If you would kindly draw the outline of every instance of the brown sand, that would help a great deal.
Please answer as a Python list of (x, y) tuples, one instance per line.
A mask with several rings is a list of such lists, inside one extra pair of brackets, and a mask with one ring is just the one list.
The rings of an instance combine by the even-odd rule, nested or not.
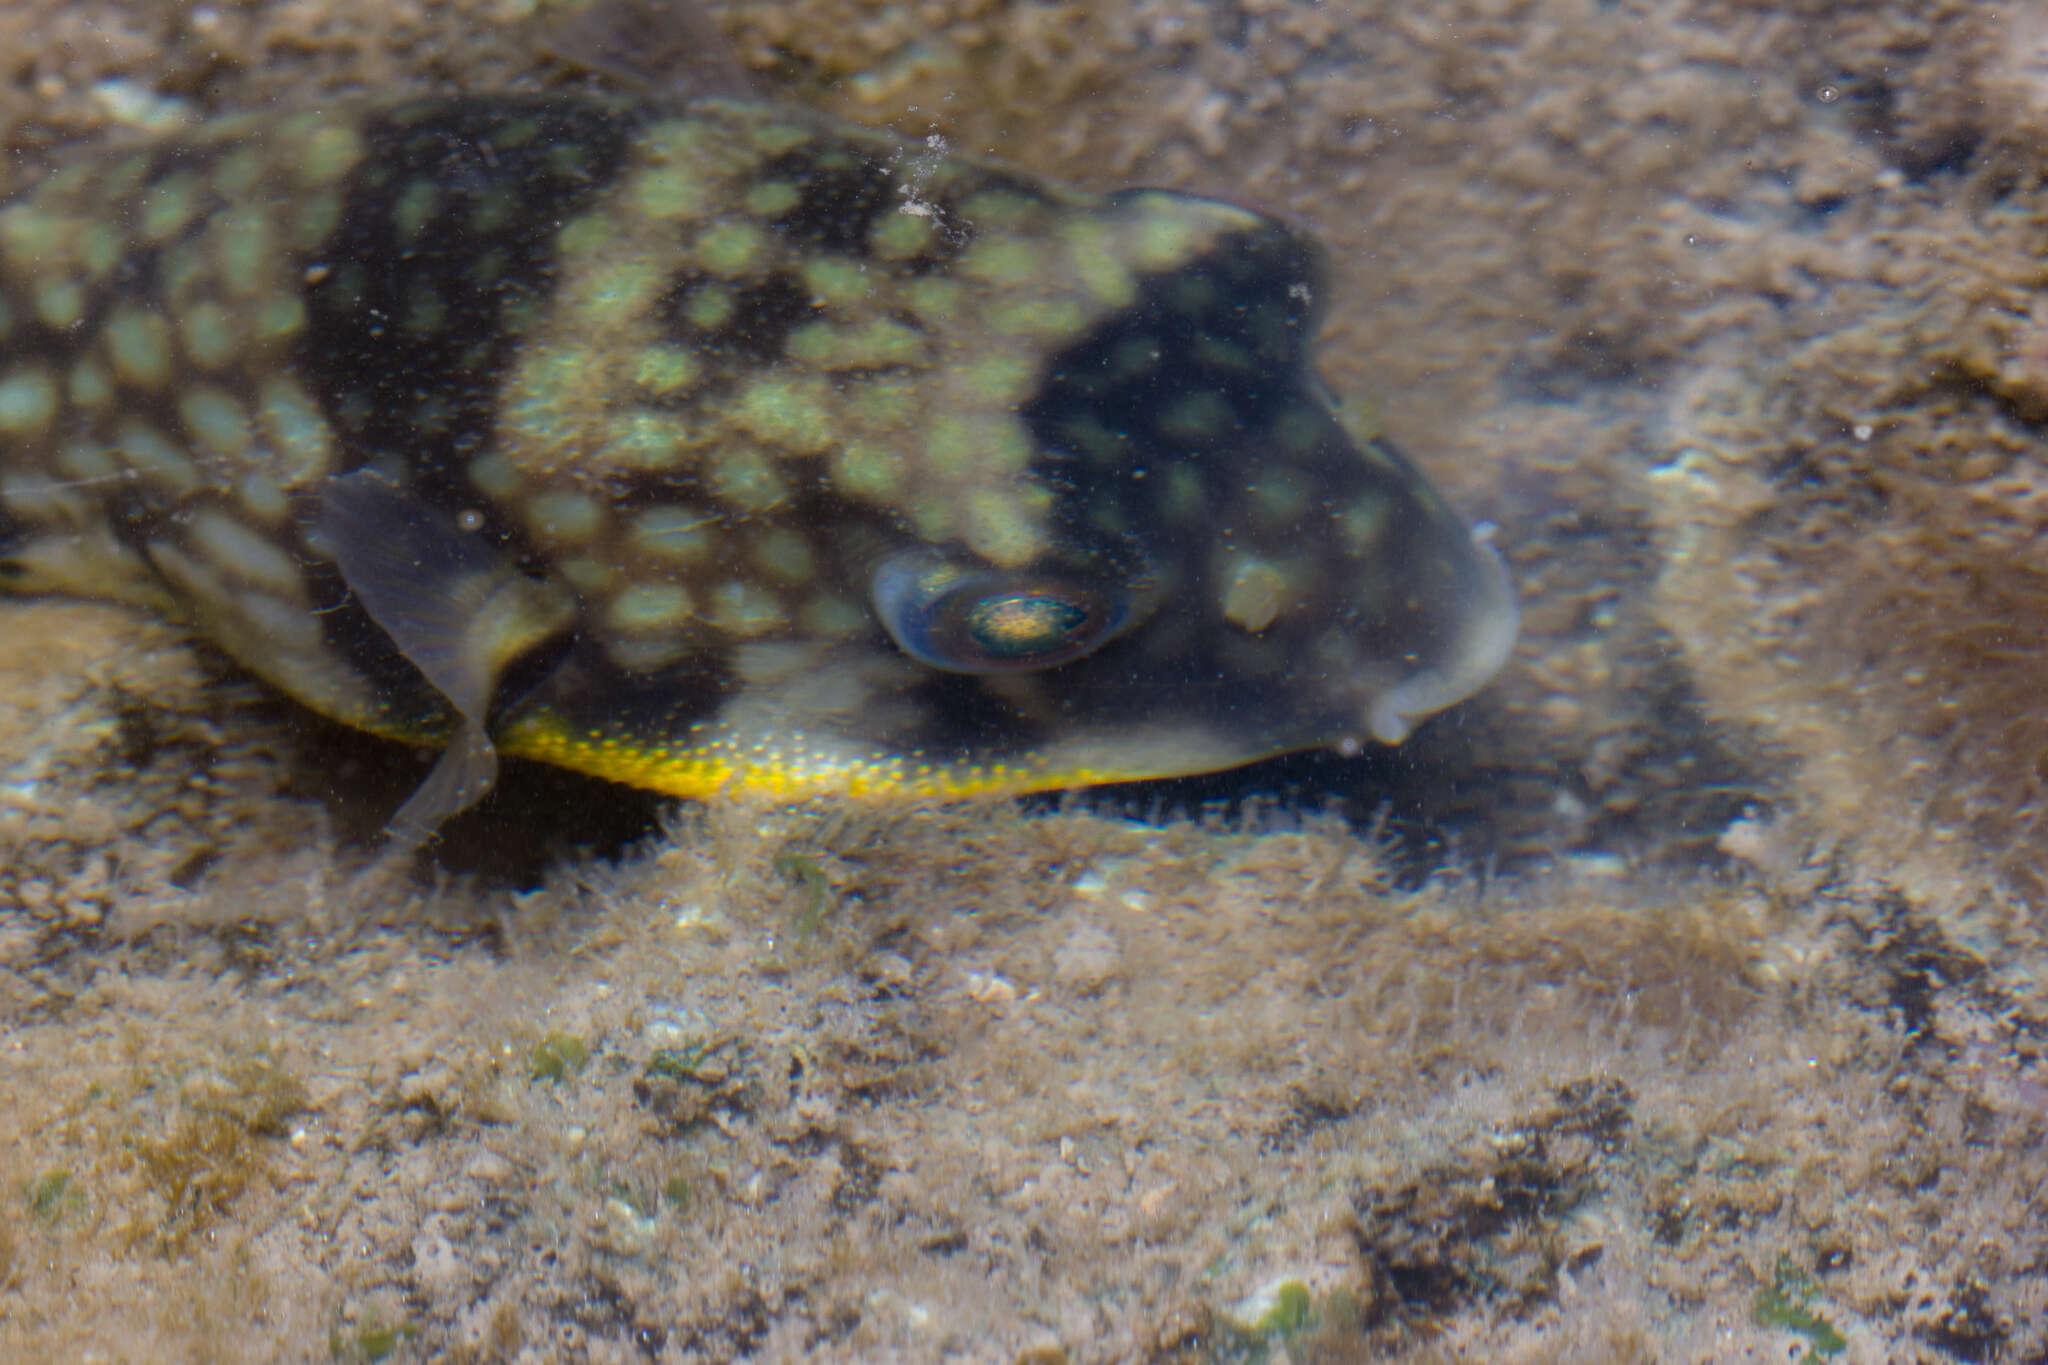
[[(618, 859), (560, 848), (646, 827), (649, 802), (526, 772), (421, 875), (377, 866), (362, 838), (420, 772), (412, 757), (306, 720), (167, 628), (113, 608), (0, 600), (0, 1360), (990, 1360), (1991, 1361), (2048, 1355), (2041, 837), (2039, 512), (2048, 32), (2031, 13), (1955, 3), (1455, 1), (1449, 4), (774, 0), (718, 11), (743, 60), (771, 92), (1099, 186), (1144, 181), (1232, 194), (1313, 223), (1340, 267), (1324, 366), (1472, 512), (1498, 519), (1529, 610), (1525, 642), (1493, 691), (1417, 739), (1416, 804), (1469, 835), (1420, 889), (1397, 884), (1383, 843), (1327, 821), (1278, 815), (1141, 825), (1080, 813), (683, 810)], [(183, 5), (3, 0), (0, 189), (26, 183), (55, 147), (140, 118), (308, 101), (341, 89), (492, 88), (581, 78), (541, 60), (519, 0)]]

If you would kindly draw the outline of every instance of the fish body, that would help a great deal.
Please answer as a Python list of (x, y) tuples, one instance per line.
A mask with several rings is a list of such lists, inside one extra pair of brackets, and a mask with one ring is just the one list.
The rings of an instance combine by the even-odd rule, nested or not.
[(557, 95), (369, 102), (291, 116), (239, 115), (70, 164), (0, 210), (0, 587), (117, 597), (179, 614), (254, 673), (326, 716), (448, 755), (400, 822), (420, 836), (487, 786), (501, 751), (665, 792), (940, 796), (1032, 790), (1212, 770), (1291, 749), (1402, 738), (1417, 719), (1470, 693), (1499, 667), (1515, 635), (1514, 597), (1496, 557), (1388, 443), (1347, 433), (1307, 363), (1324, 289), (1315, 243), (1283, 222), (1218, 201), (1153, 190), (1087, 195), (999, 166), (745, 99), (656, 100)]

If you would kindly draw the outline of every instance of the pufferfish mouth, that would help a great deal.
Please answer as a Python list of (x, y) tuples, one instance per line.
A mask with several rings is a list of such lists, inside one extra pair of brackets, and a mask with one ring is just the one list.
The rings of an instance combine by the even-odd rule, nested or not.
[[(1393, 685), (1370, 688), (1363, 718), (1366, 732), (1383, 744), (1400, 744), (1421, 720), (1474, 694), (1504, 666), (1519, 632), (1519, 611), (1508, 571), (1491, 542), (1494, 527), (1482, 524), (1471, 531), (1473, 553), (1465, 576), (1463, 610), (1449, 617), (1457, 627), (1433, 658), (1418, 660), (1416, 669)], [(1356, 748), (1357, 740), (1340, 741), (1340, 748)]]

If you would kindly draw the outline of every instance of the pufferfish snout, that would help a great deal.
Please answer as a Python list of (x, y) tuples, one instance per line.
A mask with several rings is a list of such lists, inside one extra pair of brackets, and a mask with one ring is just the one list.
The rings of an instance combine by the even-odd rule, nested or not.
[(1231, 204), (1155, 190), (1086, 195), (1006, 168), (744, 99), (655, 100), (559, 95), (368, 102), (285, 118), (230, 118), (76, 163), (0, 210), (0, 586), (114, 596), (179, 614), (250, 669), (327, 716), (444, 753), (394, 827), (414, 841), (487, 789), (503, 753), (680, 795), (919, 797), (1026, 791), (1214, 770), (1293, 749), (1402, 739), (1419, 719), (1470, 694), (1499, 668), (1516, 633), (1513, 595), (1498, 559), (1389, 443), (1348, 434), (1314, 380), (1309, 355), (1326, 290), (1315, 243), (1286, 223)]

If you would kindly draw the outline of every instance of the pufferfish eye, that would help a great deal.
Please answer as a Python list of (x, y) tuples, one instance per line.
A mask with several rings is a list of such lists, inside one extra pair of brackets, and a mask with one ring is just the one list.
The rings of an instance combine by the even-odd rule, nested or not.
[(872, 580), (872, 599), (884, 627), (903, 651), (930, 666), (950, 672), (981, 674), (1029, 671), (1054, 667), (1091, 653), (1130, 625), (1140, 596), (1126, 579), (1094, 579), (1043, 568), (1009, 571), (959, 563), (935, 554), (916, 552), (896, 555), (881, 563)]

